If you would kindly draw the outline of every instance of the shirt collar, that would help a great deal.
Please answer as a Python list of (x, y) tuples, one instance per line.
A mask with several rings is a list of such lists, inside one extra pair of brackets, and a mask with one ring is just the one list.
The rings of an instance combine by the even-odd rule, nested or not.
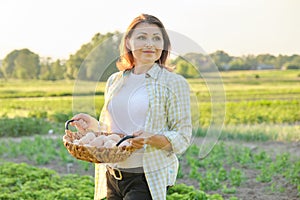
[[(153, 77), (151, 78), (157, 79), (158, 77), (158, 75), (159, 73), (162, 68), (163, 67), (161, 67), (156, 63), (154, 63), (152, 67), (146, 72), (146, 78)], [(132, 69), (128, 69), (130, 70), (125, 70), (123, 73), (123, 77), (125, 77), (129, 75), (131, 73)]]
[(157, 79), (160, 71), (161, 71), (162, 67), (156, 63), (151, 67), (151, 69), (146, 73), (146, 77), (148, 73), (148, 76), (153, 77), (151, 78)]

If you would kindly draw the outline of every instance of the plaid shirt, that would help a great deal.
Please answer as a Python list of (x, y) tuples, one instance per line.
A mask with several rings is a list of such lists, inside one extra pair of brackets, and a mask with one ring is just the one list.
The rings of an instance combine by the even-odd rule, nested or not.
[[(153, 200), (162, 200), (166, 199), (166, 186), (175, 184), (179, 163), (176, 155), (184, 152), (189, 147), (192, 131), (192, 127), (190, 107), (190, 89), (186, 80), (180, 75), (170, 72), (156, 64), (146, 73), (146, 87), (149, 99), (149, 107), (146, 118), (145, 127), (145, 131), (151, 133), (165, 135), (172, 145), (172, 152), (158, 149), (149, 145), (145, 145), (145, 150), (143, 158), (143, 165), (147, 182), (152, 196)], [(130, 70), (114, 73), (108, 80), (105, 92), (105, 102), (100, 117), (100, 123), (101, 131), (110, 131), (107, 113), (107, 106), (113, 95), (117, 93), (130, 73)], [(95, 169), (95, 200), (100, 200), (106, 196), (106, 179), (105, 175), (106, 169), (105, 164), (96, 164)]]

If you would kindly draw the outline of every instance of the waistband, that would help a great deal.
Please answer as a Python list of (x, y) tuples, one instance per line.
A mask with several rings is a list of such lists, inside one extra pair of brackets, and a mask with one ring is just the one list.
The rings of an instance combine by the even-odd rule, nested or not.
[(119, 180), (123, 180), (122, 179), (131, 177), (140, 175), (145, 173), (144, 172), (143, 167), (131, 168), (112, 168), (111, 166), (107, 165), (106, 166), (107, 170), (111, 176), (112, 175), (115, 179)]

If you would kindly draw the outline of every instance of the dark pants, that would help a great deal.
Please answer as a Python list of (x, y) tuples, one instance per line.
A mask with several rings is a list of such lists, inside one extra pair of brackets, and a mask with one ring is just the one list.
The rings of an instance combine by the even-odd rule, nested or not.
[(121, 180), (116, 180), (107, 170), (106, 174), (107, 180), (107, 200), (152, 200), (152, 199), (146, 179), (144, 173), (133, 173), (132, 175), (123, 173), (123, 179)]

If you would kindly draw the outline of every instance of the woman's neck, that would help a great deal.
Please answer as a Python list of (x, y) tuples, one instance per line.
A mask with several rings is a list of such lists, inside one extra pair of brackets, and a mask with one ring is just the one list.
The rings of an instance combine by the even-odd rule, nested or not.
[(136, 74), (141, 74), (146, 73), (150, 68), (151, 70), (151, 67), (155, 64), (153, 63), (149, 64), (143, 64), (135, 65), (134, 68), (133, 73)]

